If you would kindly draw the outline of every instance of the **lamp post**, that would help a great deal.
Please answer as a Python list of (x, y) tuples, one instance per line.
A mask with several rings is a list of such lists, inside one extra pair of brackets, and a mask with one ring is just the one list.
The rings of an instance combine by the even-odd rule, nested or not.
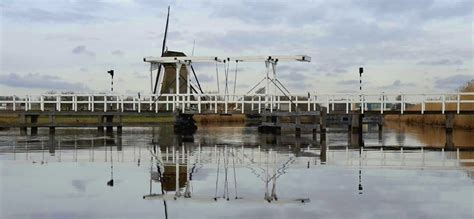
[(365, 107), (363, 106), (362, 87), (362, 81), (363, 67), (360, 67), (359, 70), (359, 76), (360, 80), (359, 82), (360, 88), (359, 86), (360, 96), (361, 108), (360, 108), (362, 112), (362, 107)]
[[(111, 93), (113, 93), (113, 84), (114, 70), (110, 70), (106, 72), (111, 75)], [(111, 110), (113, 105), (111, 102), (110, 104), (110, 108)], [(113, 97), (110, 97), (111, 100), (113, 100)]]
[(106, 72), (111, 75), (111, 92), (113, 92), (113, 84), (114, 70), (110, 70)]

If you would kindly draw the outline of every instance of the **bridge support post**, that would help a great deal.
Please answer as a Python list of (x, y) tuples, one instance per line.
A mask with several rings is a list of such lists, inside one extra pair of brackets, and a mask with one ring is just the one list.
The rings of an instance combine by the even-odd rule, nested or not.
[(178, 112), (175, 115), (174, 132), (177, 134), (194, 134), (197, 129), (197, 126), (195, 125), (195, 121), (193, 118), (193, 114), (185, 114)]
[(99, 124), (97, 128), (98, 132), (98, 135), (103, 135), (104, 131), (104, 129), (103, 122), (104, 124), (103, 118), (104, 120), (103, 116), (98, 116), (98, 124)]
[(296, 137), (300, 137), (301, 135), (301, 117), (298, 115), (296, 115), (295, 118), (295, 135)]
[(55, 133), (55, 116), (53, 115), (49, 115), (48, 117), (50, 125), (49, 129), (49, 133), (50, 135), (54, 135)]
[(363, 124), (363, 114), (358, 113), (354, 113), (353, 115), (352, 113), (351, 126), (351, 144), (349, 144), (353, 147), (360, 147), (364, 145), (363, 140), (363, 128), (362, 130)]
[(326, 164), (327, 158), (326, 154), (327, 150), (326, 138), (325, 137), (320, 139), (320, 158), (321, 164)]
[(22, 126), (20, 128), (20, 135), (27, 135), (27, 128), (26, 124), (27, 120), (26, 122), (27, 119), (25, 115), (24, 114), (20, 114), (19, 118), (19, 122)]
[(52, 126), (50, 127), (49, 128), (49, 135), (54, 135), (55, 133), (55, 128), (56, 127)]
[(320, 112), (320, 122), (319, 120), (320, 128), (320, 141), (326, 141), (326, 129), (327, 113), (327, 109), (323, 107)]
[(37, 125), (38, 117), (40, 116), (36, 115), (32, 115), (31, 114), (30, 119), (32, 125), (31, 130), (31, 135), (37, 135), (38, 133), (38, 129)]
[(382, 132), (383, 131), (384, 119), (383, 115), (379, 115), (378, 120), (378, 128), (379, 132)]
[(448, 148), (454, 148), (453, 136), (454, 122), (454, 116), (456, 116), (452, 113), (448, 113), (445, 117), (445, 124), (446, 142), (445, 147)]
[(106, 117), (105, 115), (106, 129), (106, 133), (108, 134), (112, 134), (113, 132), (113, 117), (115, 116), (111, 115), (107, 115)]

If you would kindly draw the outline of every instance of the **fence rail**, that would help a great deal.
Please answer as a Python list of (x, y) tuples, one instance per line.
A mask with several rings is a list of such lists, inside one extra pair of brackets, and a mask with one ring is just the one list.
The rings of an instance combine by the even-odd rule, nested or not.
[(151, 112), (176, 111), (198, 113), (232, 114), (241, 113), (260, 113), (264, 110), (269, 111), (319, 111), (324, 106), (328, 113), (336, 111), (348, 113), (352, 111), (369, 112), (378, 112), (382, 114), (389, 111), (403, 114), (408, 111), (423, 114), (429, 111), (438, 111), (443, 114), (447, 111), (454, 111), (458, 114), (465, 109), (474, 110), (474, 92), (461, 92), (459, 93), (437, 94), (317, 94), (283, 96), (258, 94), (252, 95), (193, 94), (178, 94), (144, 95), (140, 98), (113, 94), (52, 94), (17, 96), (0, 96), (0, 111), (87, 111), (92, 112), (96, 111), (137, 112)]

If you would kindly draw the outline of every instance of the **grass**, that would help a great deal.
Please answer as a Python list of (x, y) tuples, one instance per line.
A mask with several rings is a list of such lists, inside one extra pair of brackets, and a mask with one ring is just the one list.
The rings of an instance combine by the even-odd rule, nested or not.
[[(445, 122), (445, 115), (402, 115), (404, 116), (396, 115), (388, 115), (384, 118), (389, 121), (395, 121), (402, 122), (410, 124), (422, 124), (440, 126), (444, 126)], [(474, 129), (474, 115), (456, 115), (454, 121), (454, 126), (459, 128)], [(442, 105), (438, 103), (426, 103), (425, 106), (425, 111), (439, 111), (442, 109)], [(460, 105), (460, 111), (474, 111), (474, 103), (464, 103)], [(450, 111), (456, 111), (457, 109), (456, 103), (447, 103), (445, 106), (445, 110)], [(470, 82), (466, 87), (461, 90), (463, 92), (474, 92), (474, 83)], [(407, 111), (421, 111), (421, 104), (417, 104), (413, 106), (408, 108), (407, 107)], [(474, 96), (462, 96), (461, 99), (464, 100), (474, 100)]]
[(219, 115), (213, 114), (211, 115), (195, 115), (194, 118), (196, 122), (201, 123), (216, 123), (225, 122), (240, 123), (244, 123), (245, 121), (245, 115), (240, 115), (242, 114), (236, 115)]

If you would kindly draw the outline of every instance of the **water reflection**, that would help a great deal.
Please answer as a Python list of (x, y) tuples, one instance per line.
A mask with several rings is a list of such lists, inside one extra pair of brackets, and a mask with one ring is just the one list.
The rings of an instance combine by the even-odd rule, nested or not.
[[(451, 204), (443, 203), (447, 206), (466, 206), (461, 201), (468, 195), (456, 192), (472, 189), (471, 151), (465, 147), (445, 148), (425, 144), (413, 134), (388, 126), (381, 135), (377, 130), (367, 126), (364, 135), (364, 147), (350, 145), (351, 136), (344, 132), (337, 132), (338, 127), (334, 127), (326, 136), (316, 139), (310, 134), (304, 134), (299, 138), (291, 134), (275, 135), (256, 135), (255, 128), (234, 126), (201, 128), (195, 136), (177, 136), (170, 134), (170, 129), (165, 126), (151, 129), (125, 129), (122, 135), (100, 135), (90, 130), (58, 130), (56, 135), (12, 136), (6, 135), (0, 143), (0, 162), (8, 167), (5, 173), (5, 197), (15, 200), (10, 190), (22, 195), (30, 194), (31, 200), (20, 199), (34, 212), (42, 212), (41, 207), (34, 207), (38, 200), (45, 199), (72, 212), (79, 211), (68, 208), (75, 196), (53, 199), (51, 194), (81, 191), (82, 196), (97, 195), (101, 203), (116, 203), (120, 201), (150, 215), (157, 215), (156, 203), (163, 204), (158, 213), (165, 216), (192, 217), (198, 212), (205, 217), (218, 206), (234, 217), (251, 210), (254, 205), (265, 211), (272, 209), (259, 206), (280, 204), (278, 208), (285, 209), (300, 217), (309, 217), (329, 211), (337, 217), (350, 217), (338, 208), (341, 204), (353, 205), (360, 210), (360, 218), (367, 212), (358, 204), (361, 199), (375, 207), (385, 197), (391, 197), (393, 202), (407, 209), (414, 208), (412, 202), (405, 203), (413, 188), (420, 188), (419, 195), (427, 204), (436, 200), (429, 195), (442, 189), (443, 193), (458, 196), (459, 200), (448, 198)], [(28, 173), (34, 177), (48, 177), (57, 182), (67, 181), (73, 188), (44, 189), (47, 182), (39, 181), (25, 188), (20, 187), (24, 178), (14, 172)], [(99, 208), (91, 207), (87, 211), (95, 212), (94, 217), (113, 217)], [(8, 215), (13, 217), (23, 211), (8, 204)], [(88, 199), (72, 206), (90, 206), (89, 201), (99, 206), (98, 202)], [(126, 217), (139, 216), (127, 214), (122, 209), (115, 209)], [(73, 178), (67, 178), (70, 171), (77, 172)], [(312, 214), (303, 215), (301, 211), (308, 211)], [(392, 189), (401, 194), (395, 196)], [(182, 211), (183, 207), (187, 208), (189, 213)], [(332, 215), (322, 214), (326, 218)], [(23, 169), (21, 163), (28, 168)]]

